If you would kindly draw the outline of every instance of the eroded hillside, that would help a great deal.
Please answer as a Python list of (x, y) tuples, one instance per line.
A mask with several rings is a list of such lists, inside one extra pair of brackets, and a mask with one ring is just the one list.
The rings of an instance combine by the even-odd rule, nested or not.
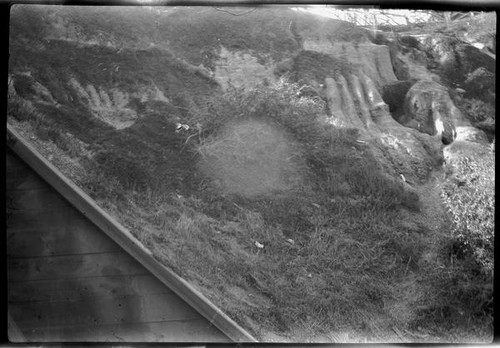
[[(17, 6), (12, 9), (9, 73), (9, 123), (34, 142), (40, 151), (122, 223), (167, 266), (192, 283), (226, 313), (260, 340), (350, 342), (379, 341), (484, 341), (490, 339), (490, 306), (470, 300), (479, 293), (488, 299), (488, 277), (462, 293), (459, 301), (450, 301), (446, 288), (457, 279), (450, 276), (450, 218), (439, 195), (445, 172), (466, 156), (492, 156), (490, 146), (494, 136), (494, 85), (487, 78), (495, 75), (495, 57), (460, 39), (450, 41), (434, 32), (374, 33), (354, 25), (282, 7), (253, 8), (92, 8), (49, 6)], [(463, 329), (464, 315), (475, 320), (472, 329)]]

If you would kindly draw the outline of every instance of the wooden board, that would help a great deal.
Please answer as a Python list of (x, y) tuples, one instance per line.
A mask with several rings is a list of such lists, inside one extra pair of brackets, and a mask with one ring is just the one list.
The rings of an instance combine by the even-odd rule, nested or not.
[(139, 275), (148, 273), (140, 263), (133, 259), (123, 252), (108, 252), (102, 253), (44, 257), (22, 258), (11, 258), (7, 260), (8, 270), (8, 282), (47, 280), (72, 279), (84, 277), (103, 276), (126, 275)]
[(191, 307), (186, 305), (183, 301), (179, 301), (177, 296), (170, 291), (158, 294), (113, 296), (95, 297), (80, 300), (60, 301), (20, 302), (12, 306), (9, 311), (19, 327), (27, 331), (37, 328), (87, 326), (128, 323), (140, 323), (198, 319), (203, 318)]
[(103, 297), (107, 296), (122, 297), (135, 294), (140, 294), (145, 295), (163, 293), (169, 290), (160, 281), (149, 273), (138, 275), (128, 275), (100, 276), (72, 279), (45, 280), (13, 282), (9, 284), (9, 303), (26, 302), (59, 301), (80, 300), (89, 299), (95, 297)]
[(25, 167), (23, 167), (16, 170), (9, 170), (6, 174), (6, 190), (8, 195), (11, 190), (28, 190), (47, 187), (46, 183), (35, 173), (30, 171), (27, 171)]
[(220, 335), (220, 331), (211, 325), (204, 319), (193, 319), (195, 320), (161, 322), (151, 323), (141, 323), (113, 325), (84, 326), (66, 327), (54, 327), (31, 330), (25, 334), (26, 338), (31, 341), (44, 342), (66, 342), (70, 341), (85, 342), (197, 342), (207, 343), (214, 342), (231, 342), (228, 338)]
[(68, 206), (68, 202), (61, 197), (58, 193), (47, 187), (25, 190), (7, 191), (7, 194), (10, 198), (10, 208), (16, 211), (36, 210), (41, 212), (50, 211), (56, 211), (72, 209), (72, 207)]
[(72, 224), (66, 224), (63, 226), (45, 227), (37, 225), (33, 225), (33, 229), (16, 230), (11, 228), (7, 230), (8, 247), (7, 255), (12, 258), (51, 256), (111, 252), (120, 250), (119, 246), (106, 236), (99, 233), (92, 224), (88, 223), (88, 221), (75, 219)]
[(49, 210), (45, 211), (33, 210), (16, 210), (7, 208), (7, 231), (37, 230), (43, 228), (51, 229), (63, 226), (71, 226), (72, 222), (81, 218), (81, 214), (69, 206), (57, 210)]

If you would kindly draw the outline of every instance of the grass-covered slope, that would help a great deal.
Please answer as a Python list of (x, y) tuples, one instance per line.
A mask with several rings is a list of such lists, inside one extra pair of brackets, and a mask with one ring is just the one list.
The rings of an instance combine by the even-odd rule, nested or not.
[[(394, 306), (408, 306), (399, 302), (401, 289), (397, 285), (409, 267), (415, 267), (425, 244), (422, 235), (430, 232), (418, 222), (418, 197), (401, 183), (385, 176), (370, 149), (358, 143), (356, 130), (338, 130), (324, 126), (320, 120), (323, 106), (312, 100), (295, 98), (297, 87), (285, 86), (278, 88), (268, 88), (246, 95), (236, 91), (213, 101), (207, 111), (193, 120), (199, 122), (206, 133), (188, 140), (188, 152), (177, 151), (177, 155), (187, 158), (196, 168), (176, 168), (201, 174), (198, 182), (192, 181), (191, 190), (160, 190), (153, 186), (127, 193), (123, 200), (113, 199), (113, 193), (102, 190), (94, 193), (100, 201), (110, 208), (159, 259), (195, 284), (212, 300), (242, 325), (263, 340), (273, 334), (289, 340), (308, 340), (340, 330), (348, 332), (352, 340), (367, 334), (381, 335), (397, 319), (390, 314)], [(258, 194), (259, 181), (275, 183), (286, 182), (286, 171), (279, 172), (276, 180), (269, 176), (265, 168), (277, 168), (278, 164), (255, 143), (263, 129), (281, 129), (297, 158), (290, 170), (297, 178), (298, 184), (288, 186), (272, 185)], [(231, 127), (225, 128), (230, 119), (248, 130), (238, 140), (240, 152)], [(256, 180), (248, 179), (237, 188), (232, 183), (251, 172)], [(205, 170), (206, 161), (219, 164), (218, 171)], [(249, 126), (249, 122), (260, 124), (260, 132)], [(233, 116), (235, 106), (242, 112), (238, 119)], [(255, 189), (248, 192), (248, 185), (256, 185)], [(402, 213), (407, 217), (404, 221), (398, 220)], [(416, 312), (408, 316), (415, 320)], [(117, 185), (116, 192), (124, 189)]]
[[(450, 292), (456, 282), (461, 280), (449, 258), (452, 245), (450, 224), (433, 182), (417, 188), (389, 174), (386, 161), (381, 163), (380, 149), (371, 147), (355, 128), (338, 128), (325, 123), (326, 103), (316, 95), (309, 95), (298, 85), (284, 80), (248, 90), (232, 88), (223, 91), (209, 74), (221, 46), (278, 60), (295, 56), (290, 75), (299, 79), (318, 79), (350, 66), (325, 56), (299, 50), (302, 37), (342, 38), (363, 41), (365, 35), (356, 27), (282, 9), (268, 10), (195, 8), (156, 10), (94, 9), (25, 6), (13, 10), (10, 53), (9, 122), (35, 143), (37, 148), (124, 225), (165, 264), (194, 285), (227, 314), (261, 340), (353, 342), (372, 341), (487, 340), (488, 336), (489, 290), (484, 291), (482, 300), (471, 307), (471, 298), (482, 289), (466, 284)], [(333, 69), (307, 70), (310, 61), (332, 63)], [(450, 299), (450, 293), (461, 295), (460, 300)]]

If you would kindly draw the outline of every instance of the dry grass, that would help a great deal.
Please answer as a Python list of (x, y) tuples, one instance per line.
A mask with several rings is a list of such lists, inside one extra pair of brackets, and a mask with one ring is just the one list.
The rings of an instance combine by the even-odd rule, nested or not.
[(299, 146), (288, 140), (284, 134), (271, 125), (254, 120), (250, 120), (236, 124), (228, 125), (222, 132), (221, 136), (204, 140), (198, 148), (202, 158), (200, 164), (201, 170), (210, 178), (216, 181), (221, 191), (231, 194), (238, 194), (246, 197), (269, 196), (279, 193), (298, 189), (304, 179), (302, 174), (305, 170)]

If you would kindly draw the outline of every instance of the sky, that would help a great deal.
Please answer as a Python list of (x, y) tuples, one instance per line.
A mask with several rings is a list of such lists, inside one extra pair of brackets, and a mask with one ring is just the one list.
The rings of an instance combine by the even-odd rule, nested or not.
[(375, 8), (369, 9), (370, 8), (362, 9), (364, 8), (353, 9), (345, 8), (347, 9), (336, 8), (330, 5), (310, 5), (299, 8), (302, 10), (322, 16), (343, 20), (350, 21), (355, 14), (362, 23), (366, 21), (366, 25), (374, 25), (374, 15), (378, 24), (392, 24), (403, 25), (407, 24), (405, 16), (409, 19), (410, 22), (423, 21), (427, 20), (430, 16), (429, 14), (408, 10), (383, 10), (383, 14), (382, 16), (381, 11)]

